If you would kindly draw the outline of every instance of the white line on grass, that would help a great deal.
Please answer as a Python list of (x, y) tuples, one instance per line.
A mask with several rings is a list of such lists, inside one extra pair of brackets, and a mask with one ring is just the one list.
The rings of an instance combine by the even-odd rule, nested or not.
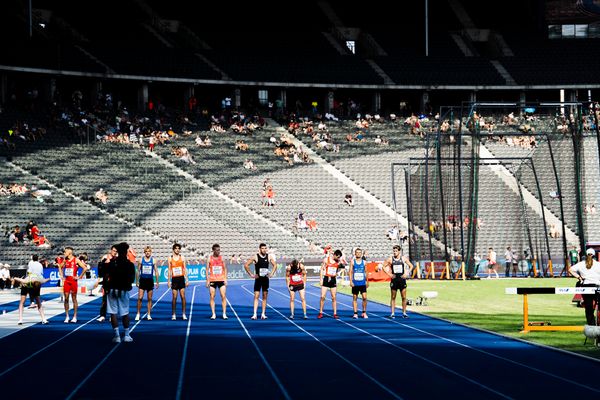
[[(519, 366), (562, 381), (585, 388), (596, 393), (600, 393), (600, 390), (555, 374), (547, 371), (542, 370), (537, 368), (484, 350), (477, 348), (471, 346), (446, 337), (441, 336), (431, 332), (406, 324), (390, 319), (375, 313), (368, 313), (379, 318), (407, 328), (457, 345), (469, 349)], [(340, 304), (348, 308), (352, 308), (352, 306), (342, 303)], [(509, 340), (515, 340), (508, 337), (504, 337)], [(316, 294), (310, 293), (311, 295), (316, 296)], [(493, 334), (495, 332), (487, 332)]]
[(187, 356), (187, 352), (189, 340), (189, 336), (192, 319), (193, 313), (194, 302), (196, 289), (198, 285), (194, 286), (191, 303), (190, 312), (186, 334), (182, 360), (181, 362), (180, 371), (177, 388), (176, 397), (177, 400), (181, 399), (181, 394), (183, 386), (183, 380), (186, 360)]
[(285, 399), (292, 400), (289, 394), (281, 382), (269, 363), (257, 344), (250, 334), (249, 332), (235, 310), (233, 306), (227, 298), (227, 302), (232, 311), (240, 324), (253, 345), (258, 353), (263, 362), (271, 374), (273, 378), (279, 387)]
[[(309, 332), (300, 326), (294, 321), (288, 318), (278, 310), (268, 304), (266, 305), (273, 310), (295, 326), (300, 330), (315, 340), (330, 351), (359, 372), (359, 373), (368, 378), (377, 385), (389, 394), (399, 400), (403, 399), (393, 391), (366, 372), (338, 352)], [(250, 294), (253, 294), (244, 286), (241, 288)]]
[[(368, 335), (382, 342), (409, 354), (441, 369), (449, 373), (465, 380), (481, 388), (491, 392), (505, 399), (512, 399), (511, 397), (476, 381), (451, 369), (425, 357), (399, 346), (396, 344), (369, 332), (355, 326), (339, 318), (338, 321), (352, 328)], [(275, 289), (271, 289), (283, 296), (287, 295)], [(317, 310), (315, 307), (306, 305), (312, 309)], [(330, 315), (324, 312), (323, 315)]]
[[(108, 359), (122, 343), (117, 343), (107, 354), (96, 366), (78, 385), (69, 395), (65, 400), (71, 400), (74, 396), (84, 385), (94, 374)], [(153, 301), (152, 310), (156, 305), (170, 290), (166, 290), (154, 303)], [(136, 322), (130, 330), (131, 333), (139, 324), (147, 314), (146, 312), (140, 320)], [(130, 296), (131, 298), (135, 296)]]

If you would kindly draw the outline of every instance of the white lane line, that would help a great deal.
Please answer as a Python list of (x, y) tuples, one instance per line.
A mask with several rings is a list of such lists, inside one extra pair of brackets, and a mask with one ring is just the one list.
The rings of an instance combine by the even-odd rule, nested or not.
[[(372, 376), (352, 362), (335, 350), (315, 336), (300, 326), (294, 321), (288, 318), (278, 310), (269, 304), (266, 305), (280, 315), (295, 326), (300, 330), (315, 340), (334, 354), (352, 367), (356, 370), (361, 374), (366, 377), (393, 397), (398, 400), (402, 400), (402, 398), (389, 388), (380, 382)], [(254, 294), (243, 286), (241, 288), (250, 294)]]
[[(80, 325), (76, 328), (43, 348), (35, 352), (26, 358), (4, 371), (0, 373), (0, 377), (1, 377), (12, 370), (16, 368), (47, 349), (66, 338), (85, 326), (92, 322), (96, 321), (99, 316), (100, 315), (96, 315), (84, 324)], [(132, 299), (136, 294), (130, 296)], [(64, 307), (63, 312), (64, 314)]]
[[(480, 383), (447, 367), (425, 357), (413, 352), (383, 338), (357, 327), (339, 318), (338, 321), (356, 330), (366, 334), (380, 341), (430, 364), (435, 366), (449, 373), (465, 380), (479, 387), (506, 399), (512, 399), (511, 397), (500, 392), (490, 387)], [(283, 296), (287, 295), (275, 289), (271, 289)], [(312, 309), (317, 310), (315, 307), (306, 305)], [(324, 315), (330, 315), (330, 314), (323, 312)]]
[(190, 312), (186, 334), (182, 360), (181, 362), (180, 371), (178, 382), (176, 396), (176, 400), (180, 400), (183, 386), (183, 380), (185, 368), (185, 364), (187, 356), (187, 352), (189, 340), (190, 329), (192, 320), (194, 304), (196, 288), (198, 287), (198, 285), (194, 286), (191, 303)]
[[(227, 302), (232, 311), (248, 337), (265, 365), (271, 374), (273, 378), (279, 387), (285, 399), (292, 400), (289, 394), (271, 366), (255, 341), (252, 337), (244, 324), (238, 315), (233, 306), (227, 298)], [(246, 290), (243, 286), (241, 287)]]
[[(108, 359), (122, 343), (117, 343), (107, 354), (96, 366), (78, 385), (69, 395), (66, 400), (72, 399), (75, 395), (84, 385), (95, 373)], [(159, 299), (153, 302), (152, 309), (156, 306), (161, 299), (170, 291), (165, 289), (165, 291), (159, 298)], [(134, 325), (130, 330), (131, 333), (139, 324), (147, 314), (146, 312), (143, 317), (138, 321)], [(138, 294), (134, 293), (135, 294), (129, 297), (131, 298)]]
[[(519, 366), (567, 383), (584, 388), (600, 394), (600, 390), (555, 374), (508, 358), (477, 348), (437, 334), (406, 324), (390, 319), (375, 313), (370, 313), (368, 314), (376, 317), (421, 333), (452, 343), (461, 347), (469, 349), (506, 362)], [(343, 303), (340, 304), (348, 308), (352, 308), (351, 306)], [(316, 294), (310, 293), (311, 295), (319, 297)]]

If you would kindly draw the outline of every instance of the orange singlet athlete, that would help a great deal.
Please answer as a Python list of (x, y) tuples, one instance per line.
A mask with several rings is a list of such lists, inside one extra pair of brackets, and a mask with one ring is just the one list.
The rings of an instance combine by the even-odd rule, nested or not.
[(185, 289), (188, 285), (188, 279), (187, 264), (184, 256), (181, 255), (181, 245), (177, 243), (173, 245), (173, 253), (168, 260), (168, 284), (172, 291), (172, 320), (176, 320), (176, 310), (177, 294), (179, 293), (182, 303), (182, 316), (183, 320), (187, 320), (186, 311)]

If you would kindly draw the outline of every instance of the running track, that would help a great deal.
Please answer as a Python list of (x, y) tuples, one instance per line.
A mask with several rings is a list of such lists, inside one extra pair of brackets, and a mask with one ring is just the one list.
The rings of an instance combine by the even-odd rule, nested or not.
[[(300, 303), (296, 305), (296, 320), (289, 320), (289, 298), (283, 280), (272, 280), (269, 298), (268, 320), (250, 321), (252, 301), (252, 281), (231, 281), (228, 290), (228, 320), (209, 320), (208, 292), (203, 283), (187, 288), (188, 321), (181, 320), (178, 303), (178, 321), (170, 321), (170, 294), (163, 285), (155, 294), (154, 321), (132, 322), (134, 343), (111, 344), (112, 332), (108, 324), (91, 320), (98, 314), (99, 299), (80, 307), (78, 326), (63, 324), (64, 315), (56, 315), (47, 326), (37, 324), (0, 339), (0, 392), (3, 398), (82, 399), (137, 399), (146, 398), (169, 399), (193, 399), (210, 395), (222, 398), (267, 399), (348, 398), (357, 397), (384, 399), (427, 399), (459, 396), (463, 399), (528, 398), (555, 398), (567, 395), (574, 398), (600, 398), (599, 362), (479, 331), (412, 313), (409, 319), (388, 320), (388, 307), (371, 303), (369, 320), (351, 320), (351, 298), (344, 295), (338, 295), (340, 321), (329, 316), (321, 320), (316, 319), (319, 289), (311, 286), (307, 291), (310, 319), (302, 321)], [(134, 317), (135, 297), (131, 298), (131, 310)], [(221, 304), (217, 295), (217, 312)], [(327, 300), (326, 310), (331, 311)]]

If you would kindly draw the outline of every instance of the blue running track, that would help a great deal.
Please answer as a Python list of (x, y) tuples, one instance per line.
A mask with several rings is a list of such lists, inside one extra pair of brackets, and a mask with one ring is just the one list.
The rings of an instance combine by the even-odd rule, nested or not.
[[(64, 316), (60, 314), (51, 319), (49, 325), (36, 324), (0, 339), (0, 398), (81, 399), (196, 399), (209, 396), (227, 399), (299, 399), (320, 398), (426, 399), (459, 397), (465, 399), (528, 398), (550, 399), (568, 396), (573, 398), (600, 399), (600, 362), (582, 357), (525, 343), (412, 313), (409, 319), (388, 319), (389, 308), (375, 303), (369, 303), (369, 319), (351, 320), (351, 297), (338, 295), (339, 321), (332, 318), (328, 296), (325, 319), (317, 320), (319, 289), (311, 286), (307, 290), (309, 320), (303, 320), (300, 303), (296, 304), (296, 319), (289, 320), (289, 298), (284, 280), (272, 280), (266, 320), (252, 320), (252, 281), (230, 281), (228, 288), (228, 320), (209, 320), (208, 291), (202, 282), (187, 289), (188, 321), (182, 321), (179, 302), (176, 321), (171, 321), (171, 294), (164, 285), (154, 295), (153, 321), (131, 321), (133, 343), (112, 344), (110, 324), (97, 322), (99, 298), (80, 307), (78, 325), (63, 323)], [(135, 316), (136, 292), (131, 291), (131, 318)], [(217, 294), (217, 316), (221, 314), (220, 298)]]

